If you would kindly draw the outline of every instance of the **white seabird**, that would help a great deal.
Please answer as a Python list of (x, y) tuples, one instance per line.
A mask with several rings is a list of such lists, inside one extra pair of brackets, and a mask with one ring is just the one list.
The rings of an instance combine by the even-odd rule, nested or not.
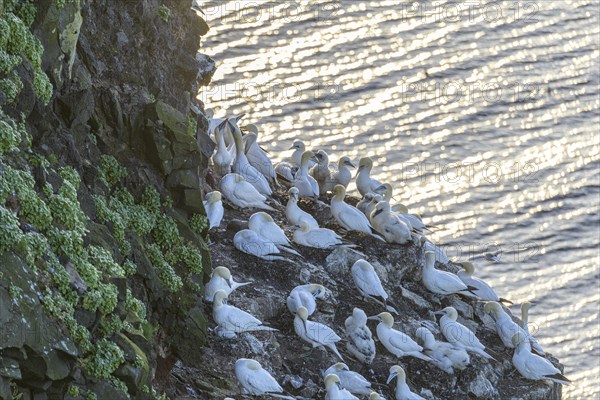
[(329, 168), (329, 158), (327, 153), (323, 150), (318, 150), (315, 154), (318, 161), (309, 171), (310, 175), (317, 181), (319, 188), (320, 195), (326, 193), (325, 191), (327, 183), (331, 180), (331, 172)]
[[(279, 163), (275, 166), (275, 171), (278, 177), (282, 179), (282, 183), (287, 184), (288, 188), (293, 180), (295, 175), (299, 168), (301, 164), (301, 158), (306, 149), (304, 143), (297, 139), (289, 149), (294, 149), (289, 162), (283, 161)], [(315, 163), (312, 159), (308, 161), (308, 168), (312, 167)]]
[(372, 224), (371, 217), (376, 208), (377, 204), (383, 200), (382, 196), (377, 194), (374, 194), (371, 200), (367, 205), (365, 209), (365, 213), (367, 217)]
[(245, 152), (250, 165), (254, 166), (269, 182), (274, 182), (276, 177), (275, 170), (272, 161), (264, 150), (258, 145), (257, 140), (258, 137), (256, 133), (252, 132), (247, 134), (243, 137), (245, 145)]
[(373, 391), (373, 392), (370, 393), (369, 398), (368, 400), (386, 400), (378, 393)]
[(263, 238), (274, 243), (279, 249), (296, 255), (300, 255), (297, 251), (293, 249), (292, 244), (287, 237), (282, 229), (276, 224), (271, 216), (265, 212), (255, 212), (248, 220), (248, 227)]
[(236, 125), (231, 127), (236, 148), (236, 157), (233, 166), (233, 171), (243, 176), (246, 180), (249, 183), (256, 188), (259, 193), (266, 196), (270, 196), (272, 193), (269, 183), (263, 174), (250, 164), (244, 150), (242, 135), (240, 129)]
[(335, 344), (342, 339), (328, 326), (320, 323), (308, 320), (308, 311), (304, 306), (297, 309), (294, 321), (294, 329), (296, 333), (300, 338), (309, 343), (314, 347), (327, 347), (331, 350), (344, 362), (343, 358), (337, 349)]
[(544, 356), (544, 352), (543, 350), (537, 341), (533, 342), (531, 341), (531, 337), (521, 326), (514, 322), (511, 316), (507, 313), (505, 311), (499, 303), (495, 302), (487, 302), (484, 307), (484, 312), (491, 314), (492, 318), (494, 319), (497, 333), (506, 348), (514, 348), (512, 339), (516, 333), (521, 333), (530, 340), (531, 345), (535, 351)]
[(352, 395), (349, 391), (343, 388), (341, 384), (340, 379), (336, 374), (330, 374), (325, 377), (324, 381), (326, 389), (326, 393), (325, 400), (359, 400), (356, 396)]
[(240, 175), (235, 173), (231, 173), (224, 176), (221, 180), (220, 185), (222, 193), (233, 205), (242, 208), (256, 208), (274, 211), (276, 210), (265, 203), (266, 197), (261, 194), (249, 183)]
[(435, 253), (430, 251), (425, 251), (425, 263), (423, 269), (423, 273), (422, 280), (426, 288), (431, 292), (442, 295), (448, 295), (458, 293), (466, 295), (473, 295), (470, 291), (471, 288), (464, 284), (458, 276), (452, 273), (440, 270), (434, 269), (435, 259)]
[(363, 297), (373, 299), (382, 304), (389, 310), (397, 314), (399, 313), (392, 306), (388, 306), (388, 295), (383, 287), (379, 278), (372, 265), (365, 260), (361, 259), (354, 263), (351, 269), (352, 276), (355, 284)]
[[(500, 302), (500, 301), (512, 304), (510, 301), (500, 298), (491, 286), (481, 279), (473, 276), (475, 270), (474, 265), (470, 262), (464, 262), (460, 263), (464, 270), (458, 271), (457, 276), (467, 285), (474, 288), (472, 292), (482, 300)], [(512, 336), (507, 339), (510, 343)]]
[(297, 187), (293, 187), (288, 190), (289, 198), (286, 207), (286, 216), (290, 224), (294, 225), (301, 226), (300, 222), (304, 221), (308, 224), (311, 229), (318, 229), (319, 227), (318, 223), (314, 217), (305, 211), (301, 209), (298, 205), (299, 195), (299, 191)]
[(513, 335), (512, 342), (515, 348), (512, 360), (513, 364), (523, 377), (533, 380), (549, 380), (561, 384), (569, 384), (572, 382), (567, 378), (555, 367), (546, 359), (532, 353), (529, 340), (521, 331)]
[(335, 185), (333, 192), (333, 196), (331, 200), (331, 212), (338, 223), (345, 229), (351, 231), (353, 230), (365, 233), (380, 238), (373, 234), (372, 228), (370, 222), (364, 214), (354, 207), (344, 202), (345, 196), (345, 188), (341, 185)]
[(321, 249), (328, 249), (339, 246), (344, 244), (343, 239), (336, 233), (332, 230), (325, 228), (311, 228), (307, 221), (302, 219), (299, 225), (300, 227), (294, 231), (293, 238), (295, 243), (304, 246)]
[(223, 336), (230, 338), (234, 338), (236, 333), (240, 333), (254, 331), (276, 331), (276, 329), (266, 326), (259, 320), (250, 314), (238, 308), (226, 304), (227, 294), (224, 290), (219, 290), (214, 294), (213, 301), (213, 318), (217, 324), (219, 330)]
[(366, 395), (372, 393), (371, 383), (360, 374), (350, 370), (348, 366), (341, 362), (339, 362), (329, 367), (324, 373), (324, 376), (331, 374), (337, 375), (339, 377), (341, 386), (345, 389), (354, 394), (359, 394)]
[(373, 361), (376, 354), (376, 347), (371, 332), (367, 326), (367, 315), (361, 308), (354, 308), (352, 315), (345, 320), (345, 332), (349, 339), (346, 345), (347, 350), (362, 363), (369, 364)]
[(527, 334), (530, 340), (531, 345), (535, 352), (542, 356), (545, 356), (545, 353), (536, 338), (530, 333), (528, 321), (528, 311), (531, 306), (531, 302), (525, 302), (521, 304), (521, 314), (522, 328)]
[(390, 383), (394, 378), (397, 378), (397, 383), (395, 392), (395, 396), (396, 400), (426, 400), (419, 395), (412, 392), (406, 382), (406, 374), (403, 368), (397, 365), (395, 365), (390, 368), (390, 374), (388, 378), (386, 383)]
[(203, 204), (207, 217), (209, 221), (209, 230), (215, 227), (219, 227), (222, 220), (224, 214), (224, 210), (222, 202), (222, 197), (220, 191), (214, 191), (206, 194)]
[(382, 185), (380, 182), (370, 177), (370, 173), (373, 166), (373, 162), (371, 158), (367, 157), (364, 157), (359, 160), (359, 164), (358, 171), (356, 178), (356, 185), (358, 190), (362, 196), (369, 192), (374, 192), (376, 188)]
[(282, 256), (277, 246), (271, 241), (266, 239), (259, 235), (255, 231), (248, 229), (244, 229), (236, 233), (233, 239), (234, 246), (239, 250), (243, 252), (260, 258), (269, 261), (286, 261), (286, 258)]
[(212, 271), (211, 278), (204, 288), (205, 290), (204, 299), (207, 301), (212, 302), (214, 296), (217, 291), (222, 290), (228, 295), (238, 288), (253, 283), (249, 282), (238, 283), (233, 280), (230, 270), (227, 267), (219, 266)]
[(236, 361), (235, 368), (235, 374), (238, 381), (243, 388), (245, 393), (251, 395), (267, 395), (279, 398), (294, 400), (294, 397), (287, 396), (279, 394), (285, 391), (268, 372), (262, 368), (261, 364), (257, 361), (250, 359), (241, 358)]
[(355, 168), (351, 161), (349, 157), (343, 155), (338, 161), (337, 167), (337, 171), (332, 172), (330, 179), (326, 183), (323, 190), (321, 192), (323, 194), (327, 192), (331, 192), (336, 185), (339, 184), (347, 188), (352, 178), (352, 174), (349, 168)]
[(309, 173), (308, 166), (309, 160), (314, 159), (315, 157), (312, 151), (305, 151), (302, 156), (301, 160), (301, 164), (292, 181), (292, 185), (298, 189), (298, 195), (301, 197), (306, 197), (316, 199), (319, 197), (319, 186), (317, 182)]
[(467, 352), (463, 348), (447, 342), (437, 341), (431, 332), (426, 327), (419, 327), (416, 331), (416, 336), (421, 342), (424, 349), (424, 353), (432, 359), (432, 363), (449, 374), (454, 374), (454, 368), (461, 370), (465, 369), (470, 363), (470, 358)]
[(216, 143), (215, 152), (212, 156), (212, 161), (214, 165), (216, 171), (219, 176), (223, 176), (231, 172), (231, 165), (233, 161), (233, 158), (225, 142), (224, 133), (224, 126), (225, 120), (219, 125), (214, 127), (213, 131), (214, 133)]
[(404, 333), (400, 331), (393, 329), (394, 319), (391, 314), (386, 311), (375, 316), (368, 317), (368, 319), (381, 321), (378, 325), (376, 330), (378, 339), (388, 351), (398, 357), (410, 356), (427, 361), (431, 361), (431, 359), (423, 353), (423, 348), (417, 344), (414, 340)]
[(374, 193), (370, 192), (364, 195), (361, 200), (357, 203), (356, 208), (362, 212), (363, 212), (368, 219), (370, 216), (370, 214), (367, 214), (367, 208), (371, 201), (375, 195)]
[(327, 295), (327, 290), (323, 285), (317, 284), (306, 284), (297, 286), (292, 290), (287, 298), (287, 307), (290, 312), (295, 315), (298, 308), (302, 307), (306, 308), (309, 316), (315, 312), (317, 307), (316, 298), (324, 299)]
[(453, 307), (447, 307), (442, 310), (433, 313), (437, 315), (442, 315), (440, 322), (441, 330), (447, 341), (463, 348), (467, 351), (475, 353), (489, 359), (495, 359), (485, 351), (485, 346), (483, 345), (472, 331), (457, 321), (458, 313)]
[(407, 224), (400, 220), (397, 215), (391, 213), (389, 203), (385, 201), (380, 201), (376, 206), (374, 211), (372, 212), (370, 220), (375, 230), (382, 235), (388, 243), (404, 244), (411, 240), (411, 230), (407, 225)]

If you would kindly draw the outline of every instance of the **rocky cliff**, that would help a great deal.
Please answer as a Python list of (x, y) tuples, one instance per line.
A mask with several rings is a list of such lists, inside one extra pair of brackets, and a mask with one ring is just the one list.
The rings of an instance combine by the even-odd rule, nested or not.
[[(200, 14), (190, 9), (191, 1), (36, 0), (1, 0), (0, 17), (0, 399), (153, 399), (165, 394), (174, 399), (240, 397), (232, 366), (239, 356), (258, 358), (290, 392), (309, 398), (322, 398), (320, 371), (335, 361), (330, 355), (316, 351), (309, 353), (293, 332), (292, 319), (285, 308), (285, 298), (292, 287), (309, 281), (323, 283), (333, 294), (314, 317), (341, 332), (344, 320), (356, 304), (372, 314), (380, 310), (376, 304), (362, 303), (353, 287), (347, 270), (358, 255), (352, 250), (321, 251), (301, 250), (306, 259), (294, 259), (292, 263), (269, 263), (251, 259), (232, 248), (232, 237), (246, 222), (250, 212), (227, 209), (223, 229), (208, 233), (200, 198), (215, 183), (207, 167), (212, 145), (206, 134), (207, 121), (195, 96), (198, 86), (208, 84), (216, 66), (212, 60), (198, 52), (201, 37), (209, 29)], [(510, 353), (501, 347), (479, 306), (456, 298), (439, 299), (425, 292), (419, 283), (423, 251), (417, 246), (391, 246), (357, 235), (349, 235), (377, 270), (397, 304), (401, 305), (399, 323), (409, 334), (422, 322), (435, 331), (432, 311), (450, 303), (458, 309), (462, 318), (498, 355), (500, 362), (491, 364), (476, 358), (473, 367), (452, 377), (418, 360), (402, 360), (414, 386), (437, 398), (559, 399), (559, 388), (523, 380), (510, 365)], [(255, 282), (232, 296), (231, 301), (279, 329), (275, 334), (242, 335), (238, 340), (228, 341), (214, 337), (209, 307), (201, 302), (203, 284), (214, 265), (227, 265), (238, 278)], [(391, 391), (383, 384), (389, 366), (397, 362), (378, 349), (380, 354), (371, 369), (361, 371), (391, 398)], [(326, 208), (312, 209), (321, 224), (337, 229)], [(280, 191), (275, 197), (284, 204), (286, 198)], [(275, 219), (283, 223), (282, 212), (276, 212)], [(352, 369), (361, 367), (347, 358)]]
[(206, 317), (199, 303), (203, 282), (210, 271), (210, 257), (206, 244), (206, 224), (200, 199), (207, 159), (197, 140), (207, 128), (201, 105), (194, 100), (198, 85), (209, 82), (215, 63), (198, 52), (200, 36), (207, 31), (206, 23), (190, 8), (191, 2), (50, 0), (3, 0), (0, 7), (0, 367), (0, 399), (93, 399), (158, 398), (176, 360), (195, 366), (203, 362), (196, 349), (206, 342)]

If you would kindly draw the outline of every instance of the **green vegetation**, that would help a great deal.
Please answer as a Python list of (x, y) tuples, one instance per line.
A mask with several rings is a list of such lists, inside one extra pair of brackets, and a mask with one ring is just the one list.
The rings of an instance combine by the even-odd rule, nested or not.
[(171, 10), (166, 6), (167, 5), (161, 4), (158, 9), (157, 13), (161, 20), (165, 21), (163, 22), (168, 22), (169, 19), (171, 14)]
[(14, 0), (5, 0), (0, 10), (0, 91), (5, 94), (7, 103), (13, 103), (23, 88), (23, 84), (15, 69), (22, 63), (27, 61), (33, 68), (33, 85), (35, 93), (44, 104), (48, 104), (52, 94), (52, 86), (47, 76), (41, 68), (43, 48), (38, 38), (30, 31), (29, 27), (34, 21), (36, 12), (35, 3), (29, 0), (21, 2)]

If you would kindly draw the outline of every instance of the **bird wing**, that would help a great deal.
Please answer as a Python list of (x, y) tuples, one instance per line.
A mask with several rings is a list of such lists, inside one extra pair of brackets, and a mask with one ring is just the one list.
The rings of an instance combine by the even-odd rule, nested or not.
[(306, 336), (313, 341), (324, 345), (338, 342), (341, 338), (329, 327), (323, 324), (317, 322), (311, 321), (306, 321)]
[(528, 370), (533, 374), (541, 376), (551, 376), (561, 372), (556, 368), (547, 360), (543, 358), (531, 353), (527, 353), (524, 362), (524, 367)]
[(369, 295), (383, 297), (384, 299), (388, 297), (387, 293), (384, 290), (378, 277), (374, 271), (370, 271), (366, 272), (357, 268), (356, 269), (353, 274), (354, 279), (356, 284), (361, 291)]
[(247, 328), (251, 326), (262, 325), (262, 322), (250, 314), (240, 309), (233, 306), (226, 306), (225, 321), (222, 322), (235, 326), (243, 328)]
[(337, 245), (342, 243), (340, 237), (332, 231), (323, 229), (309, 231), (305, 236), (307, 243), (314, 247), (329, 247)]
[(437, 270), (434, 276), (434, 281), (436, 286), (442, 291), (450, 293), (458, 292), (467, 289), (467, 286), (461, 281), (459, 277), (454, 274), (445, 271)]
[(268, 372), (262, 369), (252, 374), (246, 374), (246, 383), (255, 390), (255, 394), (273, 393), (282, 392), (283, 389), (277, 382)]
[(389, 339), (390, 344), (403, 352), (410, 352), (414, 351), (418, 352), (422, 351), (422, 347), (420, 346), (413, 340), (407, 335), (402, 332), (398, 331), (393, 331)]
[(339, 222), (347, 229), (351, 230), (355, 230), (365, 232), (371, 232), (371, 226), (363, 213), (351, 206), (344, 204), (344, 206), (337, 215)]
[(263, 195), (258, 192), (255, 187), (246, 181), (242, 181), (235, 184), (233, 190), (233, 194), (236, 198), (248, 203), (259, 202), (263, 202), (267, 199)]

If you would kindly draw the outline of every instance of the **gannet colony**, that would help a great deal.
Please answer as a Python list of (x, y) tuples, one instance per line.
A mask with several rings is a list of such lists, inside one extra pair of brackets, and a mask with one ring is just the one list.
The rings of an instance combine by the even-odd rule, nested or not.
[[(404, 204), (393, 204), (393, 187), (370, 177), (375, 162), (369, 157), (360, 158), (355, 182), (362, 199), (345, 196), (355, 165), (347, 156), (339, 155), (335, 161), (322, 149), (307, 149), (302, 140), (293, 141), (290, 159), (273, 165), (266, 150), (258, 142), (258, 127), (241, 125), (241, 116), (210, 120), (209, 131), (215, 143), (208, 183), (213, 189), (205, 195), (204, 205), (210, 224), (212, 250), (233, 244), (235, 255), (213, 257), (216, 267), (203, 295), (213, 314), (211, 345), (229, 356), (214, 373), (226, 377), (235, 375), (238, 387), (227, 394), (234, 397), (261, 396), (291, 399), (322, 398), (330, 400), (367, 399), (507, 398), (516, 399), (537, 399), (534, 388), (540, 393), (560, 393), (560, 384), (570, 384), (554, 358), (545, 353), (528, 325), (529, 302), (521, 305), (522, 319), (515, 318), (507, 306), (513, 303), (499, 296), (490, 285), (475, 276), (475, 267), (470, 261), (455, 265), (429, 237), (432, 228)], [(310, 381), (299, 376), (302, 371), (285, 371), (285, 360), (292, 360), (300, 369), (310, 371)], [(281, 343), (291, 343), (285, 354), (279, 354)], [(516, 381), (509, 393), (501, 382)], [(272, 292), (285, 292), (287, 297), (268, 295)], [(247, 282), (236, 282), (237, 273)], [(534, 387), (527, 380), (541, 381)], [(514, 388), (523, 387), (523, 393), (516, 393)], [(274, 282), (272, 275), (285, 277)]]

